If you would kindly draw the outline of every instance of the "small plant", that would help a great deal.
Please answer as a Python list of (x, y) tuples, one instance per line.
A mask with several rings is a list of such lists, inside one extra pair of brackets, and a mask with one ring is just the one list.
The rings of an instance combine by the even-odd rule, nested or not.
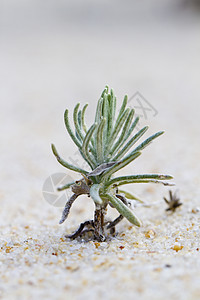
[(175, 192), (174, 195), (170, 189), (169, 191), (169, 200), (167, 200), (164, 196), (163, 198), (166, 203), (167, 203), (168, 207), (166, 210), (166, 211), (170, 211), (175, 212), (175, 211), (178, 207), (182, 205), (181, 201), (180, 203), (180, 198), (177, 197)]
[[(162, 183), (165, 185), (169, 185), (165, 180), (172, 179), (172, 176), (167, 175), (149, 174), (113, 177), (115, 173), (129, 164), (141, 155), (141, 151), (155, 139), (165, 132), (159, 131), (148, 138), (132, 150), (131, 149), (147, 130), (149, 126), (146, 126), (133, 135), (132, 133), (139, 121), (138, 117), (134, 118), (134, 109), (127, 108), (127, 103), (128, 97), (125, 96), (118, 114), (116, 112), (116, 98), (112, 89), (109, 91), (108, 87), (106, 86), (97, 104), (95, 119), (93, 124), (88, 129), (85, 123), (85, 112), (88, 104), (84, 105), (83, 110), (79, 109), (80, 103), (75, 106), (73, 116), (75, 134), (70, 125), (68, 114), (68, 110), (65, 111), (64, 118), (67, 131), (78, 148), (80, 153), (89, 166), (91, 170), (87, 171), (72, 165), (62, 159), (58, 153), (54, 145), (52, 143), (52, 150), (59, 163), (65, 167), (82, 175), (80, 180), (73, 182), (59, 188), (60, 191), (71, 187), (73, 194), (67, 202), (63, 211), (60, 224), (64, 222), (68, 216), (72, 205), (79, 195), (85, 194), (93, 199), (95, 206), (94, 219), (80, 224), (80, 226), (74, 234), (65, 236), (69, 238), (75, 238), (84, 232), (91, 231), (94, 233), (94, 238), (98, 241), (104, 241), (106, 238), (106, 230), (110, 230), (110, 234), (114, 234), (116, 225), (125, 217), (131, 223), (137, 226), (141, 225), (140, 221), (131, 209), (128, 200), (139, 200), (128, 192), (120, 189), (121, 186), (133, 183)], [(120, 214), (114, 221), (106, 221), (105, 217), (108, 205), (115, 208)]]

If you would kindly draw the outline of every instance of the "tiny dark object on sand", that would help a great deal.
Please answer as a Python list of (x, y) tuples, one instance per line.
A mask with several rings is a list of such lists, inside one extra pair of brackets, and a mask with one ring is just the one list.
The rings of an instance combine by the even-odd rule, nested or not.
[(184, 203), (182, 203), (180, 202), (180, 198), (177, 197), (175, 192), (174, 195), (170, 189), (169, 192), (170, 200), (168, 200), (164, 197), (163, 197), (165, 201), (168, 205), (168, 209), (167, 207), (166, 211), (170, 211), (175, 212), (176, 209)]

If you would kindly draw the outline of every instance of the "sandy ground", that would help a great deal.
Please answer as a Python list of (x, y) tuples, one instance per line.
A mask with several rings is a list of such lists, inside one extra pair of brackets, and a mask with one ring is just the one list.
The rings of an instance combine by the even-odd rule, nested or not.
[[(200, 13), (194, 4), (190, 6), (186, 1), (126, 1), (102, 1), (95, 4), (91, 1), (47, 1), (1, 1), (0, 51), (1, 109), (0, 113), (1, 131), (1, 145), (0, 200), (1, 206), (0, 235), (0, 299), (7, 299), (152, 299), (200, 299), (200, 240), (200, 211), (199, 142), (200, 128), (199, 124), (200, 98)], [(50, 143), (55, 143), (64, 158), (82, 163), (64, 128), (63, 113), (67, 106), (71, 111), (77, 101), (89, 103), (88, 122), (92, 121), (96, 102), (105, 84), (114, 87), (119, 103), (126, 92), (130, 97), (139, 91), (158, 113), (153, 118), (153, 110), (145, 116), (139, 108), (136, 112), (142, 115), (141, 124), (150, 124), (149, 134), (164, 129), (167, 133), (151, 145), (136, 162), (123, 172), (127, 174), (158, 172), (172, 174), (176, 185), (173, 190), (178, 189), (183, 205), (173, 214), (165, 212), (166, 205), (162, 198), (168, 195), (168, 187), (148, 185), (132, 185), (128, 188), (152, 206), (136, 206), (136, 212), (144, 224), (139, 230), (124, 220), (117, 228), (119, 234), (110, 241), (99, 244), (92, 241), (67, 241), (63, 235), (76, 229), (80, 222), (92, 217), (93, 205), (90, 199), (83, 197), (75, 203), (68, 220), (62, 225), (57, 225), (63, 208), (50, 205), (42, 196), (43, 183), (51, 174), (66, 172), (75, 179), (73, 172), (68, 172), (57, 163), (51, 152)], [(136, 102), (130, 101), (130, 106), (134, 106)]]

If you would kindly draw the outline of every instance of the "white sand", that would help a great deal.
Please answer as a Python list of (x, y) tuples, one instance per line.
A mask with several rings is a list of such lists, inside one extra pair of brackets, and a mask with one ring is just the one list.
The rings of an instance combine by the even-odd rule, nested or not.
[[(1, 147), (0, 198), (1, 204), (0, 299), (126, 299), (200, 299), (200, 244), (199, 239), (200, 227), (200, 195), (199, 163), (200, 159), (199, 144), (200, 126), (199, 122), (200, 100), (200, 25), (199, 12), (193, 7), (185, 6), (179, 1), (142, 1), (142, 4), (115, 1), (94, 3), (90, 1), (65, 3), (65, 1), (9, 1), (0, 4), (2, 22), (1, 29), (1, 109), (0, 113), (1, 131)], [(137, 161), (124, 171), (127, 174), (148, 173), (155, 172), (173, 174), (176, 185), (173, 190), (178, 189), (183, 203), (176, 213), (168, 215), (165, 211), (166, 205), (162, 198), (168, 195), (169, 188), (155, 185), (130, 185), (129, 190), (134, 192), (148, 203), (152, 203), (151, 208), (137, 207), (136, 212), (143, 222), (143, 226), (137, 229), (124, 220), (117, 228), (119, 235), (110, 241), (102, 243), (79, 241), (69, 241), (64, 239), (65, 233), (70, 233), (78, 227), (79, 223), (92, 217), (93, 207), (90, 199), (83, 197), (74, 204), (68, 220), (62, 225), (57, 225), (63, 209), (50, 206), (42, 197), (42, 185), (46, 178), (55, 172), (67, 172), (57, 163), (50, 150), (50, 143), (54, 142), (63, 157), (77, 159), (76, 149), (66, 132), (63, 123), (63, 112), (67, 107), (72, 111), (75, 101), (89, 102), (88, 120), (92, 122), (96, 101), (106, 83), (114, 88), (119, 101), (126, 92), (131, 96), (138, 90), (159, 112), (155, 118), (149, 115), (141, 124), (150, 124), (149, 134), (164, 128), (166, 134), (152, 144)], [(69, 176), (75, 176), (73, 172), (68, 172)]]

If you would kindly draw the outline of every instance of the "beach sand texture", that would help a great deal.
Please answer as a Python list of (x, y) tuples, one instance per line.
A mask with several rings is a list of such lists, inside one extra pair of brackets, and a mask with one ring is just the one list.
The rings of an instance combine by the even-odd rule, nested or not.
[[(94, 2), (90, 1), (20, 1), (9, 0), (0, 4), (1, 16), (0, 36), (1, 44), (0, 50), (1, 70), (0, 152), (1, 156), (0, 189), (1, 217), (0, 222), (0, 299), (137, 299), (200, 299), (200, 294), (200, 189), (199, 146), (200, 126), (199, 122), (200, 98), (200, 12), (195, 5), (185, 1), (109, 1)], [(96, 102), (106, 83), (115, 90), (119, 106), (126, 92), (130, 98), (129, 106), (136, 107), (136, 113), (141, 115), (141, 125), (150, 125), (146, 137), (159, 130), (165, 130), (165, 134), (153, 142), (134, 163), (124, 169), (123, 174), (152, 173), (170, 174), (174, 176), (172, 191), (178, 190), (183, 205), (173, 214), (165, 211), (167, 207), (162, 196), (168, 197), (169, 187), (150, 184), (126, 186), (129, 190), (145, 201), (150, 207), (137, 205), (134, 210), (143, 223), (141, 228), (136, 228), (125, 220), (117, 226), (118, 236), (103, 243), (81, 240), (67, 241), (63, 235), (73, 232), (81, 222), (93, 217), (93, 204), (90, 198), (82, 197), (76, 201), (66, 222), (58, 225), (63, 205), (50, 205), (42, 195), (43, 184), (48, 177), (56, 173), (66, 173), (69, 178), (78, 179), (77, 175), (58, 164), (51, 151), (50, 144), (55, 143), (61, 155), (68, 161), (75, 161), (79, 166), (84, 165), (64, 127), (63, 114), (65, 109), (69, 107), (71, 119), (74, 105), (80, 100), (82, 106), (88, 101), (87, 121), (89, 125), (93, 121)], [(148, 110), (143, 111), (137, 101), (138, 97), (143, 103)], [(116, 216), (111, 208), (108, 214)]]

